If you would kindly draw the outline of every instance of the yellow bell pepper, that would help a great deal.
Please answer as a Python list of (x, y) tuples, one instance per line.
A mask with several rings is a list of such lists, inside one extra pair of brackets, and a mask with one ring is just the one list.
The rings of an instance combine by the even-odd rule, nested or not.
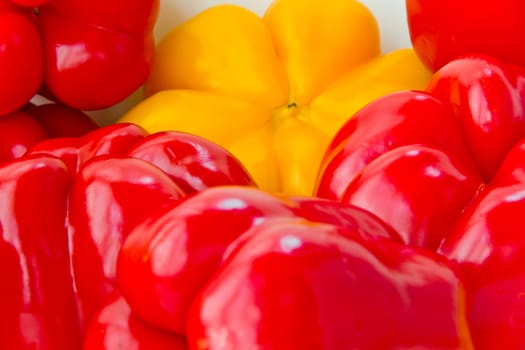
[(146, 98), (127, 112), (120, 121), (138, 123), (150, 132), (173, 129), (200, 135), (223, 146), (241, 160), (261, 188), (274, 192), (302, 195), (308, 195), (312, 193), (320, 161), (328, 143), (343, 123), (355, 112), (373, 99), (393, 91), (408, 89), (423, 89), (431, 75), (418, 59), (412, 49), (401, 49), (382, 55), (380, 51), (379, 31), (375, 17), (362, 3), (352, 0), (276, 0), (261, 17), (241, 7), (232, 5), (220, 5), (209, 8), (171, 31), (158, 45), (151, 75), (145, 87)]

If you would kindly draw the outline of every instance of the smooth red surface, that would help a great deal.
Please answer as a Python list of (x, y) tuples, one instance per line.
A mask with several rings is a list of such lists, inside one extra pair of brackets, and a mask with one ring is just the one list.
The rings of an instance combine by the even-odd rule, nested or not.
[(81, 110), (93, 110), (109, 107), (123, 100), (143, 84), (149, 73), (155, 45), (152, 31), (158, 15), (159, 0), (110, 1), (60, 0), (0, 0), (0, 75), (3, 81), (0, 91), (0, 115), (15, 111), (29, 101), (35, 94), (40, 93), (51, 99)]
[(0, 162), (4, 162), (19, 158), (28, 152), (30, 148), (41, 141), (47, 139), (49, 135), (41, 123), (40, 123), (27, 113), (23, 112), (14, 112), (0, 117)]
[(169, 175), (176, 184), (188, 194), (198, 192), (206, 188), (221, 185), (238, 185), (255, 186), (255, 183), (243, 165), (230, 153), (222, 147), (201, 137), (177, 131), (167, 131), (155, 133), (146, 137), (129, 150), (128, 155), (145, 160), (157, 166)]
[(180, 203), (173, 203), (164, 210), (154, 213), (132, 231), (124, 243), (118, 259), (117, 272), (118, 283), (121, 291), (133, 310), (144, 319), (160, 328), (184, 334), (188, 310), (199, 290), (219, 265), (229, 245), (252, 227), (272, 218), (285, 216), (290, 217), (296, 216), (284, 201), (259, 190), (246, 187), (220, 187), (210, 189), (190, 197)]
[[(525, 324), (523, 316), (523, 291), (525, 287), (525, 246), (519, 219), (525, 209), (525, 145), (525, 95), (524, 72), (522, 68), (482, 55), (476, 55), (455, 60), (447, 64), (434, 75), (426, 91), (444, 106), (438, 114), (430, 104), (420, 104), (417, 109), (399, 108), (408, 104), (417, 105), (409, 99), (421, 98), (418, 93), (408, 92), (385, 97), (364, 108), (343, 127), (325, 158), (325, 173), (321, 175), (319, 192), (322, 196), (343, 193), (340, 198), (375, 214), (398, 231), (409, 245), (418, 245), (424, 240), (424, 246), (438, 251), (460, 267), (467, 290), (468, 320), (475, 349), (517, 349), (525, 347)], [(445, 147), (433, 141), (436, 136), (444, 139), (460, 135), (465, 146)], [(426, 132), (434, 116), (453, 126), (443, 130), (436, 124), (434, 138)], [(433, 153), (436, 161), (408, 162), (408, 154), (422, 154), (423, 149), (428, 156)], [(398, 144), (399, 129), (411, 143)], [(372, 122), (382, 117), (384, 123), (376, 127)], [(378, 150), (377, 134), (382, 147)], [(401, 115), (396, 119), (388, 118), (392, 115)], [(370, 161), (370, 154), (377, 156)], [(352, 170), (359, 167), (359, 173)]]
[(68, 220), (71, 230), (71, 253), (76, 285), (81, 304), (83, 318), (89, 320), (105, 300), (115, 289), (115, 272), (118, 253), (123, 241), (137, 224), (164, 205), (183, 197), (183, 193), (164, 172), (151, 164), (139, 159), (112, 155), (92, 158), (82, 166), (73, 183), (69, 200), (69, 211)]
[(102, 0), (52, 0), (52, 6), (64, 13), (67, 13), (69, 17), (78, 21), (89, 23), (102, 27), (117, 31), (143, 35), (144, 32), (150, 30), (155, 24), (156, 17), (159, 9), (159, 1), (145, 0), (134, 0), (133, 2), (126, 0), (114, 0), (110, 1)]
[(29, 8), (41, 6), (53, 0), (6, 0), (11, 2), (25, 7), (29, 7)]
[[(100, 304), (115, 288), (115, 265), (120, 246), (134, 226), (164, 205), (205, 188), (222, 185), (254, 185), (253, 181), (238, 161), (222, 148), (199, 137), (175, 132), (170, 132), (147, 135), (145, 130), (134, 124), (119, 123), (99, 128), (80, 137), (59, 138), (43, 141), (32, 148), (29, 153), (34, 154), (46, 153), (60, 158), (66, 163), (74, 180), (69, 201), (69, 224), (71, 229), (73, 265), (84, 320), (89, 320)], [(178, 185), (184, 185), (184, 191)]]
[(0, 76), (2, 80), (0, 87), (0, 116), (16, 111), (32, 98), (38, 91), (43, 81), (44, 68), (43, 67), (43, 49), (39, 33), (35, 24), (28, 14), (13, 10), (8, 5), (2, 4), (5, 0), (0, 1)]
[(435, 250), (448, 233), (464, 209), (483, 186), (483, 181), (476, 170), (455, 159), (454, 154), (448, 154), (434, 148), (416, 145), (399, 147), (384, 154), (370, 162), (356, 178), (350, 183), (341, 201), (366, 209), (392, 226), (401, 236), (405, 244), (429, 248)]
[(81, 146), (81, 152), (85, 161), (100, 155), (126, 155), (129, 150), (138, 142), (144, 139), (148, 134), (146, 130), (136, 124), (126, 123), (122, 123), (118, 124), (112, 124), (95, 130), (79, 139)]
[(42, 9), (38, 19), (43, 42), (45, 61), (45, 85), (53, 97), (74, 108), (85, 110), (99, 109), (111, 106), (128, 96), (140, 86), (148, 76), (154, 51), (154, 39), (152, 33), (130, 33), (94, 25), (89, 22), (84, 22), (54, 8), (52, 1), (50, 7)]
[(506, 154), (516, 142), (525, 136), (525, 68), (503, 62), (487, 56), (479, 55), (456, 60), (446, 65), (433, 76), (426, 90), (431, 94), (439, 99), (451, 109), (455, 115), (467, 145), (485, 180), (489, 181), (494, 175)]
[(188, 346), (184, 337), (171, 333), (165, 332), (146, 323), (132, 313), (128, 305), (124, 299), (117, 293), (110, 297), (101, 309), (96, 314), (86, 331), (83, 344), (83, 350), (114, 350), (118, 349), (135, 350), (187, 350)]
[(354, 234), (356, 233), (360, 236), (369, 240), (380, 239), (389, 239), (401, 244), (402, 240), (397, 231), (369, 211), (355, 206), (340, 202), (316, 197), (291, 197), (286, 199), (293, 202), (290, 205), (296, 215), (309, 221), (331, 224), (337, 226), (344, 227), (349, 230)]
[(28, 105), (20, 110), (0, 117), (0, 162), (6, 161), (22, 157), (29, 151), (45, 140), (61, 137), (79, 137), (99, 128), (98, 125), (88, 115), (81, 111), (73, 109), (57, 103), (50, 103), (37, 106), (33, 105)]
[(418, 55), (427, 66), (435, 71), (447, 63), (461, 55), (475, 53), (487, 54), (504, 60), (525, 66), (525, 48), (523, 44), (525, 40), (525, 26), (523, 22), (523, 13), (525, 13), (525, 3), (521, 0), (501, 0), (497, 1), (485, 0), (443, 0), (439, 1), (431, 0), (406, 0), (407, 22), (413, 46)]
[(338, 199), (342, 198), (346, 188), (349, 184), (367, 164), (382, 154), (403, 145), (420, 144), (454, 152), (457, 158), (467, 165), (472, 162), (454, 116), (441, 101), (426, 92), (405, 91), (387, 95), (372, 102), (353, 116), (349, 120), (334, 137), (325, 154), (321, 167), (316, 192), (321, 198)]
[(69, 264), (68, 240), (66, 226), (66, 205), (70, 184), (69, 174), (64, 164), (58, 159), (47, 156), (32, 156), (0, 166), (0, 258), (2, 285), (0, 292), (0, 348), (16, 350), (36, 349), (49, 350), (68, 350), (80, 348), (81, 336), (75, 296)]
[(66, 163), (71, 174), (75, 175), (83, 164), (90, 159), (97, 156), (108, 155), (125, 155), (135, 144), (143, 139), (148, 133), (138, 125), (125, 123), (120, 124), (114, 124), (97, 129), (90, 132), (81, 137), (70, 137), (50, 139), (39, 142), (30, 149), (28, 153), (33, 154), (37, 154), (41, 153), (50, 154), (60, 158)]
[(79, 137), (84, 135), (99, 128), (99, 126), (96, 121), (84, 112), (67, 106), (60, 103), (43, 103), (45, 104), (34, 105), (30, 104), (24, 107), (23, 110), (28, 113), (44, 127), (50, 138), (65, 137)]
[(350, 207), (340, 203), (333, 203), (311, 198), (279, 198), (257, 189), (235, 186), (224, 186), (205, 190), (152, 215), (134, 229), (125, 241), (119, 256), (117, 268), (117, 277), (121, 292), (136, 313), (146, 320), (164, 329), (184, 334), (189, 310), (195, 296), (229, 253), (250, 234), (251, 229), (266, 222), (271, 222), (278, 226), (280, 220), (307, 220), (330, 223), (354, 229), (353, 234), (359, 234), (370, 240), (399, 239), (395, 233), (374, 216), (357, 208)]
[(441, 245), (440, 252), (461, 266), (467, 273), (467, 281), (472, 287), (472, 311), (470, 315), (472, 331), (476, 334), (476, 349), (491, 349), (498, 347), (511, 349), (525, 347), (525, 325), (523, 321), (524, 310), (523, 291), (525, 287), (525, 239), (517, 222), (525, 209), (525, 182), (523, 176), (525, 170), (524, 141), (520, 141), (508, 154), (491, 184), (473, 203), (453, 231)]
[[(0, 196), (5, 197), (6, 207), (0, 206), (0, 234), (5, 223), (10, 236), (18, 234), (18, 227), (29, 227), (36, 232), (39, 225), (54, 232), (35, 243), (50, 244), (46, 240), (62, 233), (63, 254), (60, 261), (69, 279), (65, 283), (57, 282), (55, 292), (48, 284), (61, 277), (62, 270), (51, 262), (42, 282), (40, 276), (24, 275), (23, 283), (31, 284), (31, 292), (15, 288), (19, 278), (25, 272), (15, 266), (7, 272), (9, 281), (5, 289), (7, 303), (13, 302), (22, 293), (46, 294), (40, 302), (46, 303), (42, 308), (53, 307), (55, 299), (51, 298), (48, 306), (46, 292), (65, 298), (57, 313), (67, 310), (76, 316), (70, 327), (77, 327), (77, 333), (72, 333), (70, 337), (77, 337), (79, 329), (83, 330), (93, 321), (95, 330), (113, 332), (111, 336), (91, 335), (92, 346), (113, 346), (121, 341), (130, 346), (154, 347), (156, 343), (148, 344), (148, 338), (156, 339), (155, 333), (163, 333), (149, 326), (143, 329), (119, 303), (98, 313), (112, 295), (117, 292), (116, 277), (116, 264), (123, 240), (145, 219), (164, 212), (162, 208), (177, 204), (188, 194), (194, 194), (209, 187), (229, 188), (221, 185), (237, 185), (240, 191), (255, 191), (254, 183), (240, 163), (225, 150), (199, 137), (173, 132), (148, 135), (146, 131), (137, 125), (121, 123), (95, 129), (79, 137), (60, 137), (39, 142), (19, 159), (0, 167), (0, 174), (13, 181), (25, 181), (17, 170), (10, 173), (16, 165), (32, 159), (46, 159), (59, 165), (64, 177), (64, 188), (52, 187), (58, 193), (52, 193), (47, 189), (55, 183), (43, 171), (34, 169), (36, 180), (23, 183), (29, 188), (22, 193), (12, 186), (2, 191), (2, 179), (0, 175)], [(47, 349), (47, 328), (40, 335), (29, 326), (30, 336), (10, 325), (5, 331), (14, 333), (0, 340), (10, 344), (26, 336), (35, 348)], [(222, 240), (231, 242), (231, 237), (219, 237), (219, 248), (214, 248), (212, 242), (198, 252), (220, 261), (226, 247)], [(285, 211), (289, 217), (295, 215), (285, 202), (268, 194), (260, 194), (271, 199), (264, 209), (269, 213)], [(67, 331), (61, 320), (54, 320), (48, 332)], [(222, 198), (217, 214), (233, 209), (228, 198)], [(116, 326), (128, 320), (139, 328), (126, 330), (123, 335)], [(185, 347), (179, 336), (169, 335), (164, 346), (175, 344)], [(177, 184), (179, 177), (191, 184), (199, 184), (195, 188), (187, 187), (187, 194)], [(209, 219), (214, 219), (218, 215), (208, 215), (205, 209), (202, 214), (205, 222), (197, 223), (197, 230), (202, 229)], [(11, 202), (26, 209), (23, 214), (13, 213), (9, 206)], [(190, 205), (181, 211), (188, 216), (197, 215)], [(32, 250), (21, 252), (19, 259), (32, 258)], [(38, 197), (40, 191), (47, 191), (49, 203)], [(388, 229), (378, 224), (381, 234), (391, 234)], [(57, 345), (56, 349), (78, 349), (70, 344), (64, 347)], [(10, 253), (6, 247), (5, 259), (12, 265)], [(66, 293), (74, 290), (73, 301), (68, 300)], [(60, 223), (55, 225), (55, 214), (60, 212)], [(53, 268), (57, 270), (57, 276), (48, 277)], [(51, 123), (55, 122), (44, 114), (41, 118)], [(14, 318), (9, 315), (7, 322), (17, 322)], [(64, 322), (70, 322), (69, 315), (64, 315)], [(211, 204), (197, 202), (197, 207)], [(28, 107), (29, 113), (38, 107)], [(38, 196), (32, 198), (32, 188)], [(36, 120), (20, 112), (30, 120)], [(233, 206), (238, 205), (234, 197)], [(277, 202), (282, 208), (274, 207)], [(49, 252), (43, 247), (44, 255)]]
[(497, 172), (491, 182), (493, 186), (502, 186), (523, 183), (525, 182), (525, 138), (524, 138), (514, 146), (507, 154)]
[(525, 239), (520, 225), (516, 222), (522, 216), (525, 209), (525, 182), (516, 184), (490, 187), (475, 201), (456, 228), (445, 240), (440, 248), (440, 252), (461, 266), (466, 273), (466, 283), (470, 286), (471, 296), (471, 311), (469, 315), (470, 324), (474, 337), (476, 349), (492, 349), (496, 348), (517, 349), (525, 346), (525, 329), (524, 316), (525, 307), (523, 293), (525, 286)]
[(340, 233), (343, 229), (330, 225), (307, 222), (287, 221), (276, 225), (271, 222), (257, 226), (251, 236), (231, 254), (200, 294), (193, 305), (188, 322), (188, 340), (192, 349), (399, 349), (404, 348), (447, 349), (467, 349), (471, 343), (465, 325), (464, 289), (460, 278), (445, 259), (426, 251), (421, 251), (391, 242), (366, 241), (355, 235), (354, 239), (347, 239), (348, 233)]

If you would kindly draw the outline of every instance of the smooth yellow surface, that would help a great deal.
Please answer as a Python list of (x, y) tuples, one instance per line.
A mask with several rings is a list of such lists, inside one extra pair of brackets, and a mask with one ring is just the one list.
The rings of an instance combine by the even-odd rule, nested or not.
[(261, 18), (246, 9), (232, 5), (218, 5), (207, 10), (180, 26), (164, 38), (158, 45), (155, 60), (150, 78), (146, 85), (146, 95), (166, 89), (177, 88), (197, 89), (241, 98), (271, 107), (276, 107), (286, 103), (288, 96), (288, 85), (282, 63), (276, 55), (270, 33)]
[(365, 62), (378, 55), (380, 51), (378, 27), (374, 17), (366, 7), (357, 1), (326, 0), (296, 0), (294, 1), (275, 1), (269, 8), (265, 15), (264, 19), (274, 38), (277, 54), (284, 63), (287, 70), (290, 89), (290, 100), (301, 105), (309, 104), (313, 98), (319, 94), (325, 86), (357, 65)]
[(377, 23), (368, 9), (356, 0), (275, 0), (262, 18), (247, 10), (233, 5), (223, 5), (212, 7), (174, 29), (159, 44), (151, 77), (145, 90), (150, 96), (129, 111), (120, 121), (138, 123), (151, 132), (166, 130), (179, 130), (200, 135), (225, 147), (243, 162), (261, 188), (274, 192), (307, 195), (312, 193), (320, 161), (330, 140), (344, 122), (367, 103), (384, 94), (405, 89), (423, 89), (432, 74), (424, 68), (411, 49), (401, 49), (385, 55), (380, 54)]

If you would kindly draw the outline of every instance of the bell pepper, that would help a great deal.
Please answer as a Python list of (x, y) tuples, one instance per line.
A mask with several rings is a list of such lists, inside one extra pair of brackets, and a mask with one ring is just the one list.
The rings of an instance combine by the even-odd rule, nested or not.
[(76, 305), (76, 300), (69, 262), (68, 241), (66, 228), (67, 212), (67, 199), (71, 183), (71, 178), (64, 164), (59, 159), (46, 155), (32, 155), (0, 165), (0, 200), (2, 204), (0, 212), (0, 257), (3, 285), (0, 296), (0, 349), (51, 349), (55, 350), (78, 349), (82, 343), (81, 330)]
[(74, 108), (85, 110), (99, 109), (111, 106), (124, 99), (143, 84), (149, 72), (154, 49), (153, 29), (158, 11), (158, 0), (136, 0), (131, 5), (126, 1), (108, 1), (62, 0), (38, 1), (0, 0), (0, 45), (3, 49), (0, 53), (0, 76), (2, 76), (2, 86), (0, 90), (0, 116), (16, 111), (28, 102), (35, 94), (40, 93)]
[(468, 55), (452, 61), (436, 72), (424, 91), (407, 91), (390, 94), (372, 102), (354, 115), (340, 130), (327, 149), (315, 192), (321, 197), (334, 199), (357, 206), (374, 214), (397, 231), (406, 245), (434, 250), (459, 266), (467, 289), (468, 321), (475, 349), (517, 349), (525, 346), (525, 327), (521, 317), (523, 313), (523, 291), (525, 287), (524, 241), (518, 221), (523, 209), (523, 163), (525, 132), (525, 95), (522, 84), (525, 78), (525, 68), (484, 55)]
[[(525, 286), (525, 261), (523, 257), (525, 253), (525, 242), (517, 221), (525, 207), (525, 202), (523, 196), (525, 185), (521, 177), (519, 181), (501, 182), (494, 179), (466, 210), (458, 222), (439, 248), (439, 252), (460, 265), (465, 272), (466, 280), (472, 291), (471, 313), (470, 317), (473, 331), (476, 335), (477, 349), (509, 348), (519, 348), (525, 346), (525, 329), (522, 322), (523, 310), (523, 290)], [(497, 175), (502, 180), (523, 171), (523, 142), (509, 152)]]
[(0, 228), (2, 249), (7, 283), (2, 298), (3, 311), (0, 318), (0, 347), (11, 349), (79, 349), (82, 342), (82, 333), (112, 296), (118, 295), (115, 280), (116, 259), (122, 242), (132, 228), (150, 213), (165, 205), (209, 186), (231, 184), (254, 186), (253, 182), (241, 164), (219, 146), (196, 136), (177, 132), (167, 132), (152, 134), (133, 124), (116, 124), (97, 129), (80, 137), (67, 137), (44, 140), (35, 145), (22, 157), (0, 165), (0, 198), (4, 204), (0, 214)]
[(146, 131), (133, 124), (116, 124), (99, 129), (80, 138), (71, 138), (43, 141), (28, 152), (52, 154), (63, 159), (75, 178), (69, 196), (69, 221), (71, 240), (72, 265), (82, 318), (89, 321), (104, 300), (115, 291), (115, 271), (116, 257), (122, 241), (133, 227), (150, 213), (166, 203), (201, 190), (207, 186), (234, 184), (253, 186), (253, 182), (240, 163), (219, 146), (196, 136), (175, 132), (165, 132), (148, 135)]
[(132, 313), (125, 300), (117, 293), (109, 298), (107, 302), (97, 313), (91, 322), (86, 332), (83, 343), (83, 350), (107, 350), (126, 349), (149, 350), (188, 350), (185, 338), (179, 335), (165, 332), (148, 324)]
[(72, 266), (83, 319), (89, 321), (97, 310), (115, 290), (114, 282), (116, 257), (123, 240), (132, 228), (150, 213), (169, 202), (183, 197), (184, 193), (161, 169), (140, 159), (125, 156), (121, 157), (114, 156), (101, 156), (88, 160), (76, 176), (69, 197), (69, 220), (71, 239)]
[(170, 204), (150, 216), (134, 228), (124, 242), (117, 263), (117, 278), (119, 287), (132, 312), (158, 328), (185, 336), (191, 349), (244, 349), (248, 348), (325, 349), (349, 349), (410, 348), (471, 349), (472, 345), (466, 321), (466, 294), (460, 273), (450, 261), (434, 252), (404, 245), (397, 233), (371, 213), (355, 207), (333, 201), (304, 197), (278, 197), (255, 188), (231, 186), (223, 186), (208, 189)]
[(244, 164), (260, 188), (275, 192), (307, 195), (312, 194), (317, 169), (329, 140), (350, 115), (369, 101), (388, 92), (411, 88), (424, 88), (431, 74), (422, 64), (411, 49), (402, 49), (381, 56), (377, 23), (370, 11), (358, 1), (319, 1), (275, 0), (261, 17), (241, 7), (230, 5), (213, 6), (175, 28), (161, 40), (157, 47), (151, 74), (145, 85), (146, 99), (127, 112), (119, 121), (137, 123), (149, 131), (178, 130), (197, 134), (223, 146)]
[(59, 102), (50, 102), (46, 103), (35, 104), (29, 103), (20, 110), (29, 114), (42, 124), (50, 138), (67, 137), (80, 137), (98, 128), (99, 124), (95, 119), (85, 112), (70, 107)]
[[(274, 217), (296, 217), (298, 211), (305, 212), (304, 216), (316, 221), (339, 222), (355, 221), (354, 217), (342, 210), (335, 209), (327, 204), (320, 210), (314, 207), (296, 208), (283, 200), (257, 190), (245, 190), (241, 188), (220, 188), (213, 191), (203, 191), (194, 198), (179, 204), (175, 203), (167, 207), (166, 211), (160, 211), (148, 217), (125, 242), (118, 263), (118, 279), (120, 289), (127, 301), (138, 315), (149, 322), (169, 331), (184, 333), (188, 309), (198, 290), (219, 264), (224, 252), (231, 243), (250, 227)], [(388, 230), (371, 220), (363, 213), (362, 221), (371, 222), (369, 226), (376, 228), (376, 234), (389, 237), (394, 236)], [(172, 251), (177, 240), (187, 241), (186, 245), (180, 246), (185, 252)], [(168, 253), (182, 256), (179, 263), (172, 265)], [(207, 229), (211, 226), (216, 227), (212, 236)], [(168, 252), (163, 251), (160, 247), (165, 246), (173, 248)], [(329, 213), (321, 217), (318, 213)]]
[(79, 137), (97, 129), (99, 126), (96, 121), (87, 114), (79, 110), (74, 109), (59, 103), (46, 103), (38, 105), (29, 104), (17, 111), (1, 117), (0, 120), (0, 133), (2, 136), (0, 139), (0, 162), (3, 162), (19, 158), (26, 154), (31, 147), (44, 140), (62, 137)]
[(20, 110), (1, 117), (0, 120), (0, 133), (2, 136), (0, 139), (0, 162), (8, 161), (22, 156), (33, 146), (39, 142), (48, 138), (67, 137), (78, 137), (99, 127), (95, 120), (82, 111), (76, 110), (59, 103), (45, 103), (47, 104), (35, 105), (29, 104)]
[(313, 225), (309, 223), (288, 222), (280, 225), (259, 226), (251, 238), (227, 260), (196, 300), (188, 324), (188, 335), (191, 345), (198, 349), (213, 349), (223, 345), (229, 349), (259, 348), (322, 349), (391, 349), (398, 348), (473, 349), (466, 325), (463, 300), (464, 292), (460, 277), (449, 262), (425, 251), (412, 250), (390, 242), (375, 244), (359, 238), (345, 239), (338, 228), (328, 225)]
[(447, 63), (461, 55), (476, 53), (490, 55), (499, 59), (525, 66), (525, 49), (522, 44), (525, 39), (525, 28), (523, 24), (523, 13), (525, 13), (525, 2), (517, 0), (485, 1), (481, 3), (479, 1), (467, 0), (460, 2), (453, 0), (432, 1), (428, 0), (406, 0), (407, 23), (411, 41), (416, 52), (426, 66), (435, 71)]

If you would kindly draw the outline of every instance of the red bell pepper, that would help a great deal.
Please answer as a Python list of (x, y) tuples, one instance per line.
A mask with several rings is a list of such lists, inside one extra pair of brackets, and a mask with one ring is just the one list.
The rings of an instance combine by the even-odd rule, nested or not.
[[(136, 227), (121, 250), (118, 266), (118, 278), (121, 291), (136, 313), (149, 322), (169, 331), (184, 333), (188, 310), (195, 296), (220, 263), (226, 251), (250, 228), (270, 219), (281, 218), (303, 218), (317, 222), (324, 222), (351, 227), (358, 231), (366, 231), (364, 225), (375, 232), (373, 236), (398, 240), (396, 233), (376, 221), (369, 213), (334, 202), (297, 198), (291, 203), (289, 199), (279, 198), (255, 189), (221, 187), (204, 191), (184, 202), (171, 204), (164, 210), (151, 215), (140, 225)], [(172, 260), (166, 260), (168, 253), (181, 257), (176, 265), (172, 265)], [(187, 245), (177, 245), (177, 241), (185, 241)], [(210, 235), (209, 226), (214, 227), (214, 233)], [(171, 247), (168, 252), (162, 249), (163, 246)]]
[(430, 0), (406, 0), (406, 6), (407, 20), (411, 41), (416, 52), (423, 62), (434, 72), (452, 60), (466, 54), (487, 54), (506, 61), (525, 66), (525, 48), (522, 44), (525, 40), (525, 27), (523, 23), (523, 15), (525, 11), (525, 2), (518, 0), (482, 1), (472, 0), (442, 0), (438, 1)]
[(0, 162), (8, 161), (22, 156), (33, 146), (39, 142), (48, 138), (65, 137), (77, 137), (92, 131), (98, 127), (97, 123), (86, 114), (81, 111), (73, 109), (58, 103), (49, 103), (36, 106), (34, 105), (26, 105), (22, 110), (14, 112), (0, 118), (0, 133), (2, 136), (0, 139)]
[(3, 284), (0, 293), (0, 349), (26, 349), (67, 350), (80, 348), (82, 339), (70, 267), (66, 225), (67, 209), (67, 199), (71, 183), (71, 179), (65, 165), (58, 159), (44, 155), (26, 157), (0, 166), (0, 255), (1, 273)]
[(98, 156), (107, 155), (123, 155), (136, 143), (144, 139), (147, 133), (143, 128), (133, 124), (113, 124), (93, 131), (81, 137), (63, 137), (45, 140), (38, 143), (29, 149), (28, 154), (38, 154), (42, 153), (55, 155), (60, 158), (66, 163), (69, 170), (74, 177), (77, 174), (81, 166), (90, 159)]
[[(100, 128), (80, 137), (47, 139), (37, 144), (19, 159), (0, 165), (0, 198), (4, 204), (0, 213), (0, 231), (5, 242), (5, 266), (13, 266), (4, 271), (10, 282), (5, 289), (7, 303), (0, 316), (0, 325), (7, 325), (0, 332), (0, 347), (12, 349), (79, 349), (83, 330), (112, 295), (118, 295), (115, 283), (115, 265), (121, 243), (133, 227), (150, 213), (167, 204), (208, 186), (231, 184), (250, 186), (255, 185), (245, 169), (226, 151), (217, 145), (192, 135), (170, 132), (149, 135), (141, 128), (132, 124), (116, 124)], [(185, 184), (185, 192), (178, 186), (177, 182)], [(55, 339), (59, 335), (65, 339)]]
[(525, 325), (523, 321), (523, 291), (525, 287), (525, 240), (519, 228), (519, 218), (524, 208), (524, 192), (525, 88), (525, 69), (487, 56), (471, 55), (454, 60), (435, 73), (425, 91), (391, 94), (373, 102), (354, 115), (340, 131), (326, 152), (318, 183), (317, 194), (322, 197), (338, 199), (345, 203), (355, 205), (376, 215), (399, 232), (405, 244), (435, 250), (459, 266), (467, 288), (468, 318), (475, 349), (517, 349), (525, 347)]
[(211, 187), (228, 184), (233, 184), (255, 186), (254, 180), (250, 177), (242, 164), (234, 157), (216, 144), (199, 136), (181, 132), (171, 132), (158, 132), (146, 137), (143, 141), (136, 144), (129, 151), (127, 155), (142, 159), (155, 165), (161, 169), (188, 195)]
[(162, 170), (152, 164), (136, 158), (120, 156), (98, 156), (90, 160), (81, 168), (74, 181), (69, 198), (69, 223), (71, 230), (71, 243), (72, 265), (83, 318), (89, 321), (102, 303), (116, 290), (114, 284), (116, 259), (123, 240), (134, 226), (149, 214), (165, 204), (183, 197), (184, 193)]
[(148, 324), (132, 313), (126, 301), (117, 293), (108, 299), (106, 304), (97, 312), (86, 331), (82, 349), (89, 350), (108, 350), (125, 349), (148, 350), (187, 350), (188, 346), (184, 337), (176, 334), (166, 332), (159, 329)]
[(187, 334), (191, 349), (229, 349), (264, 348), (287, 349), (471, 349), (472, 345), (466, 324), (464, 288), (459, 275), (448, 261), (431, 252), (407, 247), (388, 240), (368, 240), (351, 229), (297, 220), (286, 220), (282, 222), (269, 222), (257, 226), (251, 233), (251, 237), (233, 251), (201, 291), (192, 306), (189, 317)]
[(114, 124), (97, 130), (79, 138), (54, 139), (41, 142), (29, 152), (53, 154), (63, 159), (73, 173), (74, 179), (69, 200), (69, 223), (70, 227), (72, 263), (76, 286), (79, 295), (81, 315), (85, 321), (90, 319), (99, 306), (115, 289), (115, 267), (117, 255), (122, 241), (133, 227), (150, 213), (165, 204), (209, 186), (232, 184), (255, 186), (254, 182), (240, 163), (227, 151), (215, 144), (196, 136), (175, 132), (165, 132), (148, 135), (143, 129), (133, 124)]
[(430, 251), (404, 246), (396, 232), (368, 212), (338, 202), (311, 198), (280, 198), (256, 189), (231, 186), (211, 188), (168, 205), (136, 226), (124, 241), (117, 264), (117, 279), (120, 290), (134, 313), (160, 329), (187, 336), (190, 349), (205, 349), (288, 348), (292, 349), (369, 348), (397, 348), (414, 346), (448, 349), (471, 348), (470, 337), (466, 324), (465, 291), (457, 271), (448, 260)]
[(25, 106), (20, 110), (29, 114), (43, 126), (49, 138), (68, 137), (79, 137), (84, 135), (99, 128), (98, 122), (86, 113), (77, 109), (75, 109), (58, 102), (50, 102), (37, 105), (30, 103)]
[(0, 53), (0, 74), (3, 80), (0, 89), (0, 115), (16, 111), (29, 101), (34, 95), (40, 92), (69, 106), (84, 110), (101, 109), (112, 105), (122, 100), (142, 85), (149, 73), (151, 61), (154, 51), (153, 27), (157, 16), (159, 0), (112, 1), (92, 0), (49, 0), (43, 1), (0, 0), (0, 46), (4, 48)]
[(48, 138), (48, 136), (43, 126), (28, 114), (23, 112), (15, 112), (1, 118), (0, 119), (0, 129), (2, 136), (0, 139), (0, 162), (4, 162), (18, 158), (24, 155), (28, 150), (32, 146), (39, 142)]

